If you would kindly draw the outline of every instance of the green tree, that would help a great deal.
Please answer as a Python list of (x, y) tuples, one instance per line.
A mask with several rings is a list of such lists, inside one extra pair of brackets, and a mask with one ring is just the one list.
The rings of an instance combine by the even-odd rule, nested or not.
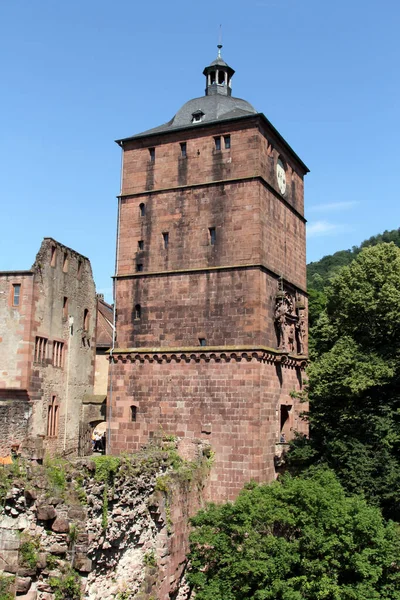
[(318, 261), (307, 264), (307, 285), (309, 296), (309, 324), (311, 328), (314, 325), (325, 306), (325, 289), (330, 283), (333, 278), (340, 270), (343, 266), (347, 266), (356, 258), (363, 248), (374, 246), (383, 243), (393, 242), (396, 246), (400, 247), (400, 228), (390, 231), (386, 231), (382, 234), (374, 236), (362, 242), (360, 246), (355, 246), (351, 249), (338, 251), (332, 255), (325, 256)]
[(347, 497), (332, 471), (315, 468), (305, 476), (293, 478), (288, 475), (270, 485), (253, 485), (244, 490), (234, 503), (220, 506), (212, 505), (191, 520), (194, 527), (191, 539), (189, 583), (193, 586), (198, 600), (400, 600), (400, 539), (397, 524), (385, 522), (378, 508), (369, 506), (362, 497)]
[(327, 290), (327, 305), (314, 328), (313, 337), (314, 360), (309, 368), (310, 441), (296, 440), (289, 456), (290, 469), (296, 472), (318, 461), (333, 468), (349, 492), (364, 493), (369, 501), (380, 506), (386, 516), (400, 521), (400, 507), (398, 501), (400, 493), (400, 249), (393, 243), (364, 248), (350, 265), (342, 268)]

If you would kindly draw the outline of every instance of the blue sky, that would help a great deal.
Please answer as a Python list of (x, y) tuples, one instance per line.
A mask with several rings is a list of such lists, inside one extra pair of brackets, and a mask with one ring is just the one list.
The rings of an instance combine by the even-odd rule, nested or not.
[(219, 24), (223, 27), (223, 57), (237, 71), (233, 79), (233, 95), (244, 98), (267, 116), (312, 171), (306, 178), (306, 216), (308, 220), (308, 260), (316, 260), (325, 254), (356, 245), (369, 236), (400, 225), (400, 200), (398, 191), (400, 111), (399, 57), (400, 4), (394, 0), (335, 0), (228, 0), (193, 2), (179, 0), (144, 2), (129, 0), (68, 0), (0, 0), (0, 54), (1, 58), (0, 121), (0, 187), (1, 209), (0, 270), (30, 268), (43, 236), (51, 236), (91, 258), (98, 291), (110, 296), (115, 254), (116, 195), (119, 191), (120, 150), (113, 140), (156, 126), (170, 119), (186, 100), (204, 94), (203, 68), (215, 58)]

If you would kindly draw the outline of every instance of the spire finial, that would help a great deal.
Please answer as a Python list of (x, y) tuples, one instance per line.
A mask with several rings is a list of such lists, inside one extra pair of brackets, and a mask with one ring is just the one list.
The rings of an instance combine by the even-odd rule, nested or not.
[(217, 44), (218, 52), (218, 58), (221, 58), (221, 50), (223, 46), (222, 45), (222, 26), (220, 23), (219, 29), (218, 46)]

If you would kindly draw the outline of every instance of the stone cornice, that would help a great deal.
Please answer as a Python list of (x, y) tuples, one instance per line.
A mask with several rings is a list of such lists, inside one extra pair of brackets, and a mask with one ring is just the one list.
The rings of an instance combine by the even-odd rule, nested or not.
[(291, 354), (275, 349), (264, 346), (256, 346), (239, 345), (235, 346), (209, 346), (201, 347), (197, 346), (181, 347), (125, 348), (117, 348), (110, 352), (110, 362), (134, 363), (155, 362), (159, 363), (182, 362), (188, 363), (193, 362), (228, 362), (255, 361), (264, 363), (277, 364), (287, 368), (296, 368), (305, 369), (308, 362), (308, 357)]
[[(146, 271), (134, 272), (118, 275), (113, 275), (113, 279), (119, 279), (142, 278), (154, 276), (163, 276), (178, 275), (194, 273), (203, 273), (207, 272), (239, 270), (258, 269), (271, 275), (277, 279), (280, 279), (281, 275), (280, 275), (265, 265), (255, 263), (253, 264), (241, 264), (221, 266), (211, 266), (191, 268), (160, 271)], [(305, 289), (283, 277), (283, 282), (293, 287), (307, 296), (307, 292)]]
[(260, 182), (281, 202), (294, 214), (303, 222), (306, 223), (305, 217), (300, 213), (262, 176), (258, 174), (251, 176), (234, 178), (221, 180), (201, 182), (183, 185), (179, 185), (165, 188), (160, 188), (149, 190), (144, 190), (137, 192), (122, 194), (116, 197), (123, 199), (128, 198), (132, 198), (151, 195), (161, 193), (171, 192), (195, 188), (215, 186), (225, 184), (242, 183), (256, 181)]

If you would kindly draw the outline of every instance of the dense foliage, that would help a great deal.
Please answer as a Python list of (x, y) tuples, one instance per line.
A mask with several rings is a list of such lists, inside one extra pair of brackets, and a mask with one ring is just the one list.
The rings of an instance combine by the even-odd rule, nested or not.
[(387, 516), (400, 521), (400, 390), (400, 249), (393, 243), (364, 248), (350, 265), (342, 268), (326, 290), (326, 305), (313, 329), (314, 357), (309, 369), (309, 386), (311, 441), (299, 440), (290, 456), (291, 468), (296, 471), (316, 462), (323, 462), (333, 468), (349, 492), (363, 492), (370, 502), (379, 505)]
[(197, 600), (379, 600), (400, 600), (400, 540), (397, 525), (384, 522), (378, 509), (370, 506), (361, 497), (347, 497), (332, 471), (317, 469), (302, 477), (292, 478), (288, 475), (270, 485), (254, 486), (244, 489), (234, 504), (212, 505), (193, 519), (194, 530), (191, 536), (191, 570), (188, 575), (189, 583), (194, 587)]
[(386, 231), (382, 234), (374, 236), (362, 242), (360, 246), (354, 246), (352, 249), (339, 251), (331, 255), (324, 256), (321, 260), (307, 264), (307, 285), (309, 296), (309, 325), (313, 326), (326, 304), (326, 298), (325, 289), (331, 280), (340, 270), (344, 266), (348, 266), (358, 255), (364, 248), (380, 244), (393, 242), (396, 246), (400, 247), (400, 228), (390, 231)]

